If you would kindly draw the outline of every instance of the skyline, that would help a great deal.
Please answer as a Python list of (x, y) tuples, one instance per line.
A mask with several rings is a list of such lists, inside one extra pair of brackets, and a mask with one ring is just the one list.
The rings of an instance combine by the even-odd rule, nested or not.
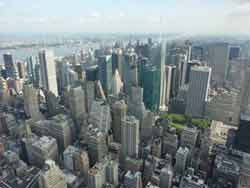
[(48, 0), (41, 0), (35, 1), (27, 0), (20, 2), (16, 0), (0, 0), (0, 33), (17, 32), (75, 32), (114, 33), (118, 32), (123, 33), (156, 33), (160, 32), (169, 33), (200, 34), (248, 34), (250, 31), (250, 25), (246, 24), (250, 18), (250, 0), (221, 0), (217, 1), (213, 0), (208, 1), (194, 0), (185, 1), (185, 2), (169, 0), (170, 1), (159, 0), (155, 2), (147, 0), (138, 0), (134, 1), (130, 0), (106, 0), (105, 2), (96, 0), (86, 2), (78, 0), (73, 2), (56, 0), (52, 2)]

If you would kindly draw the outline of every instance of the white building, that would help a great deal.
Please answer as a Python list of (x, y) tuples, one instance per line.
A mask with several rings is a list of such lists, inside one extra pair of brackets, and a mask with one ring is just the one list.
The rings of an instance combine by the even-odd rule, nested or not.
[(39, 52), (39, 58), (41, 69), (42, 87), (47, 90), (52, 92), (55, 96), (58, 96), (57, 80), (56, 73), (56, 65), (54, 59), (53, 51), (43, 50)]
[(121, 134), (121, 139), (122, 151), (125, 156), (134, 157), (138, 158), (139, 148), (139, 120), (138, 120), (133, 116), (126, 116), (126, 117), (123, 121), (122, 119)]
[(208, 100), (208, 95), (210, 82), (211, 72), (211, 68), (203, 66), (195, 66), (191, 68), (190, 79), (190, 81), (187, 96), (187, 100), (186, 115), (188, 115), (196, 117), (202, 117), (204, 113), (205, 104)]

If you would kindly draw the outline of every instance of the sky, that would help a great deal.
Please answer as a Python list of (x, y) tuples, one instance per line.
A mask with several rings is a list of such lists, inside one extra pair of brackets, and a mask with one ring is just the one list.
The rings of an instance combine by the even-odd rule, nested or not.
[(87, 32), (104, 33), (108, 32), (137, 33), (174, 33), (197, 34), (250, 34), (250, 0), (0, 0), (0, 32), (8, 33), (9, 32)]

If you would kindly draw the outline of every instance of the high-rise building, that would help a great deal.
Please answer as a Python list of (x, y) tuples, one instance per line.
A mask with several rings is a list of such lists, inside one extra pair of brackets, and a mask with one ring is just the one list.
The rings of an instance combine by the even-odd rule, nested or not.
[(16, 68), (16, 64), (15, 63), (12, 55), (8, 53), (7, 54), (3, 54), (4, 64), (6, 71), (7, 77), (16, 79), (18, 76)]
[(181, 135), (181, 143), (180, 143), (182, 147), (187, 147), (190, 149), (188, 150), (193, 150), (193, 149), (196, 145), (196, 143), (198, 135), (198, 131), (196, 127), (193, 128), (185, 127), (182, 132)]
[(167, 165), (167, 166), (161, 169), (160, 178), (160, 188), (171, 188), (172, 184), (172, 180), (174, 176), (174, 173), (172, 168), (171, 165)]
[(85, 151), (80, 149), (73, 146), (68, 146), (64, 152), (63, 153), (64, 168), (67, 169), (76, 174), (80, 173), (79, 172), (86, 178), (88, 177), (89, 163), (88, 153)]
[(33, 56), (31, 56), (27, 58), (27, 73), (29, 82), (33, 84), (35, 83), (35, 66), (37, 63), (37, 58)]
[(160, 84), (161, 74), (159, 70), (156, 66), (148, 65), (146, 65), (143, 70), (143, 79), (142, 83), (144, 91), (143, 100), (145, 104), (146, 108), (152, 111), (157, 111), (159, 110), (160, 98)]
[(116, 69), (112, 78), (111, 89), (111, 94), (115, 96), (118, 96), (121, 92), (123, 88), (123, 82), (121, 80), (118, 70)]
[(216, 43), (208, 46), (208, 62), (210, 67), (211, 65), (212, 69), (212, 74), (211, 78), (213, 82), (214, 82), (220, 86), (222, 86), (224, 82), (227, 78), (228, 67), (229, 57), (229, 47), (227, 43)]
[(106, 137), (102, 132), (97, 129), (94, 128), (90, 125), (89, 129), (87, 133), (87, 138), (88, 152), (90, 160), (90, 165), (92, 165), (96, 163), (96, 162), (100, 162), (102, 160), (106, 157), (108, 150), (106, 141)]
[(233, 59), (241, 57), (240, 56), (241, 50), (240, 46), (230, 46), (229, 51), (229, 60), (233, 60)]
[(88, 175), (88, 188), (103, 188), (103, 186), (106, 182), (106, 163), (102, 163), (101, 162), (97, 163), (89, 170)]
[(189, 154), (189, 149), (185, 147), (179, 147), (179, 149), (177, 151), (175, 158), (176, 158), (175, 169), (178, 174), (183, 174), (186, 168), (188, 156)]
[(87, 112), (89, 113), (91, 109), (91, 105), (93, 101), (94, 101), (96, 96), (95, 91), (95, 82), (93, 81), (86, 81), (85, 84), (85, 93)]
[(23, 89), (24, 105), (24, 109), (27, 116), (34, 120), (39, 120), (39, 119), (41, 116), (41, 114), (39, 110), (38, 95), (38, 90), (36, 89), (31, 85), (29, 85), (25, 84)]
[(144, 97), (143, 90), (144, 92), (143, 88), (139, 87), (131, 87), (131, 94), (129, 96), (128, 105), (128, 109), (129, 113), (136, 117), (138, 120), (142, 121), (145, 116), (146, 116), (146, 111), (147, 113), (143, 100), (143, 95)]
[(98, 79), (98, 67), (97, 65), (93, 65), (89, 67), (85, 70), (86, 80), (89, 81), (97, 81)]
[(26, 72), (27, 74), (25, 67), (25, 63), (23, 62), (18, 61), (16, 65), (17, 65), (17, 69), (18, 73), (20, 79), (22, 79), (26, 78)]
[(125, 101), (121, 100), (123, 101), (118, 101), (113, 104), (112, 105), (111, 109), (112, 119), (112, 128), (114, 139), (117, 142), (121, 143), (121, 132), (122, 120), (125, 119), (127, 113), (127, 109), (128, 109), (126, 104)]
[(86, 114), (85, 97), (85, 93), (81, 86), (77, 87), (72, 87), (69, 92), (69, 108), (71, 116), (75, 119), (77, 119), (84, 115), (85, 112)]
[(136, 65), (137, 59), (137, 55), (135, 53), (132, 52), (125, 54), (124, 58), (123, 69), (123, 74), (122, 72), (123, 77), (122, 77), (124, 84), (124, 89), (126, 93), (130, 94), (132, 85), (133, 86), (137, 86), (138, 84), (138, 76), (137, 63)]
[(111, 160), (112, 161), (108, 161), (106, 168), (106, 181), (111, 184), (115, 186), (115, 187), (118, 186), (119, 182), (118, 177), (119, 173), (118, 175), (118, 162)]
[(188, 115), (196, 117), (201, 117), (204, 115), (205, 105), (205, 104), (208, 100), (208, 95), (210, 82), (211, 72), (211, 68), (202, 66), (195, 66), (197, 67), (192, 67), (191, 71), (190, 80), (187, 96), (187, 101), (186, 112), (184, 112)]
[(113, 54), (112, 52), (112, 69), (113, 75), (116, 69), (117, 69), (119, 73), (121, 75), (121, 79), (123, 77), (122, 73), (123, 69), (122, 68), (123, 58), (122, 51), (121, 49), (117, 49)]
[(29, 138), (30, 137), (22, 139), (22, 143), (24, 143), (25, 152), (27, 155), (27, 159), (29, 163), (29, 164), (41, 167), (43, 166), (45, 161), (50, 159), (55, 160), (59, 159), (58, 158), (58, 148), (57, 143), (55, 138), (45, 136), (41, 137), (40, 138), (34, 135), (33, 135)]
[(67, 188), (66, 178), (65, 177), (63, 173), (60, 169), (55, 163), (55, 162), (51, 160), (47, 160), (43, 169), (42, 170), (41, 175), (39, 181), (39, 187), (42, 188)]
[(91, 110), (89, 114), (89, 123), (90, 123), (95, 127), (99, 129), (101, 131), (107, 134), (111, 127), (111, 112), (109, 104), (106, 103), (102, 101), (93, 101), (91, 106)]
[(111, 89), (112, 72), (112, 60), (111, 56), (107, 55), (108, 56), (103, 56), (99, 57), (98, 61), (99, 73), (99, 79), (106, 94), (110, 93)]
[(168, 106), (169, 106), (171, 93), (172, 81), (172, 67), (170, 66), (166, 66), (165, 69), (166, 69), (165, 74), (166, 72), (166, 84), (165, 99), (165, 105)]
[(56, 72), (56, 65), (54, 59), (53, 51), (43, 50), (39, 52), (39, 60), (41, 68), (41, 75), (42, 87), (47, 90), (50, 91), (56, 96), (58, 95), (57, 81)]
[(72, 139), (73, 133), (73, 122), (71, 118), (65, 115), (61, 114), (54, 116), (51, 119), (47, 120), (41, 120), (35, 123), (33, 127), (34, 132), (39, 135), (44, 135), (51, 136), (55, 138), (56, 138), (58, 145), (60, 151), (64, 151), (72, 142), (73, 138)]
[(124, 180), (124, 184), (125, 188), (141, 188), (143, 187), (141, 177), (141, 172), (138, 172), (134, 173), (130, 171), (128, 171), (125, 175)]
[(133, 116), (126, 116), (125, 119), (122, 120), (121, 133), (121, 143), (123, 155), (126, 157), (127, 156), (133, 157), (137, 158), (139, 153), (139, 131), (139, 120), (138, 120)]

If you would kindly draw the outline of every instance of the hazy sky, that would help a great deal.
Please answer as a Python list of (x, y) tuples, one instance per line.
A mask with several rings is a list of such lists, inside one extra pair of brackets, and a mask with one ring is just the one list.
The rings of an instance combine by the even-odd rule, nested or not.
[(211, 33), (215, 34), (228, 33), (250, 34), (250, 0), (0, 0), (0, 32), (172, 32), (196, 34), (206, 34)]

